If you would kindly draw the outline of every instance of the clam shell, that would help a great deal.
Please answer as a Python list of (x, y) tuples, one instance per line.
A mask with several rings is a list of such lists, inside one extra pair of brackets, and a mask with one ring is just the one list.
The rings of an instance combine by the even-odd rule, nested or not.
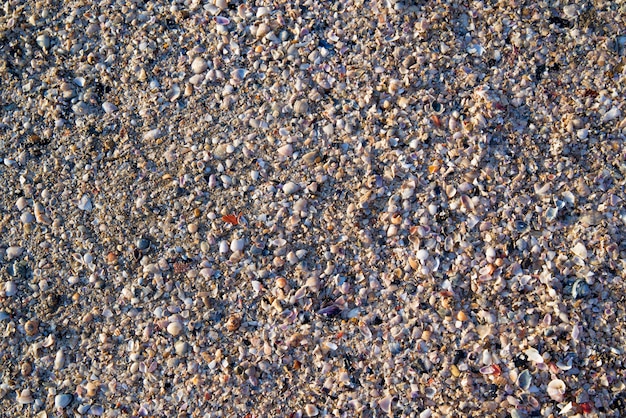
[(34, 400), (32, 393), (29, 389), (24, 389), (19, 395), (16, 399), (18, 403), (22, 404), (29, 404), (33, 402)]
[(562, 380), (558, 379), (554, 379), (549, 383), (547, 388), (547, 392), (550, 398), (558, 402), (562, 402), (564, 400), (564, 396), (566, 389), (566, 385)]

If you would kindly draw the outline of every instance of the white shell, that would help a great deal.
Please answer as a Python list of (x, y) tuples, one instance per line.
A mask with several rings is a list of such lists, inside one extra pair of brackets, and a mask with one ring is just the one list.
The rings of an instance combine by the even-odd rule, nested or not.
[(106, 101), (102, 104), (102, 107), (105, 112), (105, 113), (110, 114), (116, 111), (117, 109), (117, 108), (113, 103)]
[(588, 253), (586, 248), (584, 244), (580, 242), (579, 242), (571, 250), (573, 254), (579, 257), (583, 260), (587, 258)]
[(9, 260), (20, 257), (21, 256), (23, 252), (23, 248), (18, 246), (11, 246), (6, 249), (6, 256), (7, 260)]
[(236, 239), (232, 241), (230, 245), (230, 250), (233, 252), (242, 251), (243, 249), (245, 244), (245, 240), (243, 239)]
[(286, 195), (290, 195), (298, 191), (299, 190), (299, 186), (295, 183), (290, 181), (285, 184), (282, 189), (283, 191)]
[(548, 384), (547, 391), (550, 398), (558, 402), (562, 402), (564, 400), (564, 396), (566, 389), (566, 385), (562, 380), (558, 379), (554, 379)]
[(199, 57), (196, 57), (193, 61), (191, 65), (192, 70), (195, 74), (199, 74), (204, 72), (207, 68), (208, 67), (206, 62), (203, 58)]
[(617, 118), (621, 116), (621, 112), (619, 108), (615, 107), (613, 107), (602, 116), (601, 122), (604, 123), (608, 122)]

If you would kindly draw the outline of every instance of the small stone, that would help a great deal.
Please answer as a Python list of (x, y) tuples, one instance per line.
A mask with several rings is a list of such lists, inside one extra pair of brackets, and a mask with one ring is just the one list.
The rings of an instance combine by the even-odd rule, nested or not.
[(588, 129), (584, 128), (585, 129), (579, 129), (577, 132), (577, 137), (582, 140), (587, 138), (589, 133)]
[(191, 65), (192, 70), (195, 74), (199, 74), (205, 72), (208, 67), (207, 63), (204, 59), (200, 57), (196, 57), (193, 61)]
[(194, 234), (192, 233), (196, 233), (198, 230), (198, 224), (196, 223), (192, 223), (187, 226), (188, 232)]
[(183, 328), (181, 323), (177, 321), (175, 321), (170, 323), (167, 327), (167, 332), (173, 336), (177, 336), (182, 332)]
[(71, 402), (73, 398), (73, 396), (69, 394), (60, 394), (55, 396), (55, 407), (61, 409), (62, 409), (68, 406)]

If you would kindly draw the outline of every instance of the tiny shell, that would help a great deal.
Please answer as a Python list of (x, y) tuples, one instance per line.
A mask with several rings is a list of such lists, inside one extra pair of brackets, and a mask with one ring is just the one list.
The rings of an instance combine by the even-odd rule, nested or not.
[(225, 26), (230, 24), (230, 20), (228, 18), (220, 16), (216, 16), (215, 15), (214, 20), (216, 24)]
[(242, 251), (243, 249), (245, 244), (245, 240), (243, 239), (236, 239), (232, 241), (230, 245), (230, 250), (233, 252)]
[(298, 191), (299, 190), (299, 186), (295, 183), (290, 181), (285, 184), (282, 189), (283, 191), (286, 195), (290, 195)]
[(278, 154), (285, 157), (291, 157), (293, 153), (293, 148), (291, 144), (286, 144), (277, 149)]
[(29, 404), (33, 402), (34, 401), (31, 390), (29, 389), (24, 389), (16, 399), (18, 403), (23, 404)]
[(24, 329), (26, 333), (28, 336), (32, 336), (38, 333), (38, 326), (39, 324), (37, 320), (28, 320), (24, 325)]
[(517, 381), (518, 386), (524, 390), (528, 390), (530, 387), (532, 379), (532, 377), (528, 371), (529, 370), (525, 370), (518, 376)]
[(523, 352), (527, 355), (528, 360), (532, 361), (536, 363), (543, 363), (544, 359), (543, 358), (535, 348), (530, 347)]
[(589, 286), (584, 279), (577, 279), (572, 286), (571, 294), (574, 299), (581, 299), (589, 295), (590, 294), (590, 290)]
[(305, 412), (308, 417), (313, 417), (319, 415), (319, 411), (317, 407), (316, 406), (311, 404), (307, 404), (306, 406), (305, 404)]
[(196, 57), (192, 62), (191, 66), (192, 70), (195, 74), (199, 74), (202, 73), (208, 68), (207, 63), (204, 59), (200, 57)]
[(392, 397), (393, 396), (389, 395), (378, 401), (378, 404), (382, 411), (388, 414), (391, 412)]
[(580, 242), (579, 242), (571, 249), (572, 253), (584, 260), (585, 259), (587, 258), (588, 253), (586, 248), (584, 244)]
[(102, 107), (104, 111), (106, 114), (110, 114), (116, 111), (117, 109), (117, 105), (116, 107), (113, 103), (106, 101), (103, 104), (102, 102)]
[(240, 328), (241, 322), (241, 317), (237, 315), (231, 315), (228, 319), (226, 323), (226, 329), (231, 332), (235, 331)]
[(144, 133), (143, 137), (144, 141), (151, 141), (160, 138), (162, 134), (160, 129), (156, 128), (148, 131)]
[(182, 326), (179, 321), (175, 321), (170, 323), (167, 327), (167, 332), (173, 336), (178, 336), (182, 331)]
[(21, 247), (15, 246), (11, 246), (6, 249), (6, 256), (7, 260), (9, 260), (20, 257), (21, 256), (23, 252), (23, 248)]
[(566, 385), (562, 380), (558, 379), (554, 379), (548, 384), (547, 391), (550, 398), (558, 402), (562, 402), (564, 400), (564, 396), (566, 389)]
[(304, 115), (309, 113), (309, 107), (308, 103), (304, 100), (299, 100), (294, 103), (293, 108), (295, 113), (299, 115)]
[(619, 108), (615, 107), (613, 107), (602, 116), (601, 121), (603, 123), (605, 123), (620, 117), (621, 116), (621, 112)]
[(60, 394), (55, 396), (55, 407), (58, 408), (62, 409), (66, 407), (72, 402), (73, 398), (74, 397), (70, 394)]

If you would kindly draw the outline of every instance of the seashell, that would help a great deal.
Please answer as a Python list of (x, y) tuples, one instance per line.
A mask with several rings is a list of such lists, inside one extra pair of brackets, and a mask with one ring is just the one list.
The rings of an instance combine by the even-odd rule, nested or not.
[(608, 122), (620, 117), (621, 113), (620, 109), (616, 107), (613, 107), (603, 115), (600, 122), (604, 123)]
[(311, 404), (307, 404), (306, 406), (305, 404), (305, 412), (308, 417), (313, 417), (319, 415), (319, 411), (318, 409), (315, 405)]
[(307, 101), (303, 100), (298, 100), (294, 103), (293, 108), (294, 112), (298, 115), (304, 115), (309, 113), (309, 106)]
[(517, 381), (517, 385), (524, 390), (528, 390), (530, 388), (531, 380), (532, 382), (532, 377), (528, 371), (529, 370), (525, 370), (518, 376)]
[(257, 28), (255, 35), (258, 38), (262, 38), (266, 35), (271, 31), (271, 29), (269, 25), (265, 23), (261, 23)]
[(231, 315), (228, 319), (225, 326), (227, 330), (231, 332), (236, 331), (240, 327), (242, 320), (240, 316), (236, 315)]
[(144, 141), (152, 141), (157, 139), (161, 137), (162, 136), (162, 132), (159, 128), (155, 128), (144, 133), (143, 138)]
[(230, 24), (230, 20), (228, 18), (220, 16), (215, 16), (213, 19), (215, 23), (219, 25), (226, 26)]
[(244, 247), (245, 243), (245, 240), (243, 239), (235, 239), (231, 242), (230, 246), (230, 250), (233, 252), (242, 251)]
[(172, 321), (174, 322), (169, 323), (167, 327), (167, 332), (173, 336), (177, 336), (182, 332), (183, 328), (181, 323), (177, 321)]
[(192, 72), (195, 74), (200, 74), (204, 72), (208, 67), (208, 65), (206, 61), (201, 57), (198, 56), (192, 61), (191, 66)]
[(584, 260), (585, 259), (587, 258), (588, 253), (586, 248), (584, 244), (580, 242), (579, 242), (571, 249), (572, 253), (577, 256)]
[(322, 308), (318, 311), (318, 314), (328, 317), (334, 317), (338, 315), (342, 312), (342, 309), (334, 303)]
[(444, 112), (445, 108), (442, 104), (435, 100), (433, 100), (430, 104), (431, 110), (436, 114), (441, 114)]
[(7, 260), (12, 260), (12, 259), (20, 257), (24, 251), (22, 247), (16, 246), (11, 246), (6, 249), (5, 255)]
[(85, 388), (87, 392), (87, 396), (89, 397), (93, 397), (96, 396), (99, 386), (95, 382), (91, 381), (87, 383)]
[(39, 330), (38, 328), (39, 324), (37, 320), (33, 319), (28, 321), (24, 324), (24, 328), (25, 332), (28, 336), (32, 336), (37, 334)]
[(117, 109), (117, 105), (116, 107), (113, 103), (106, 101), (102, 103), (102, 107), (104, 111), (106, 114), (110, 114), (116, 111)]
[(572, 296), (575, 300), (584, 298), (588, 296), (591, 292), (590, 288), (585, 279), (577, 279), (572, 286), (571, 292)]
[(74, 397), (70, 394), (60, 394), (55, 396), (55, 407), (61, 409), (65, 408), (72, 402), (73, 398)]
[(423, 263), (427, 260), (429, 256), (429, 252), (425, 249), (420, 249), (416, 254), (417, 259), (422, 263)]
[(384, 413), (390, 414), (391, 412), (391, 407), (392, 401), (393, 399), (391, 395), (387, 395), (387, 396), (383, 398), (378, 401), (378, 405)]
[(295, 193), (299, 190), (299, 186), (295, 183), (290, 181), (291, 182), (287, 182), (282, 188), (283, 192), (287, 195), (290, 195)]
[(16, 397), (17, 402), (23, 405), (25, 404), (29, 404), (34, 402), (34, 397), (33, 399), (32, 393), (30, 389), (25, 389), (21, 391), (21, 392), (17, 398)]
[(291, 144), (287, 144), (282, 146), (277, 149), (278, 154), (285, 157), (291, 157), (293, 153), (293, 148)]
[(54, 369), (56, 370), (60, 370), (64, 367), (65, 363), (65, 357), (63, 349), (62, 348), (57, 351), (57, 352), (55, 356), (54, 365)]
[(524, 351), (524, 353), (527, 357), (527, 359), (536, 363), (543, 363), (544, 359), (543, 358), (535, 348), (530, 347)]
[(549, 383), (547, 388), (547, 392), (550, 398), (558, 402), (562, 402), (564, 400), (564, 396), (566, 391), (566, 385), (562, 380), (558, 379), (554, 379)]

